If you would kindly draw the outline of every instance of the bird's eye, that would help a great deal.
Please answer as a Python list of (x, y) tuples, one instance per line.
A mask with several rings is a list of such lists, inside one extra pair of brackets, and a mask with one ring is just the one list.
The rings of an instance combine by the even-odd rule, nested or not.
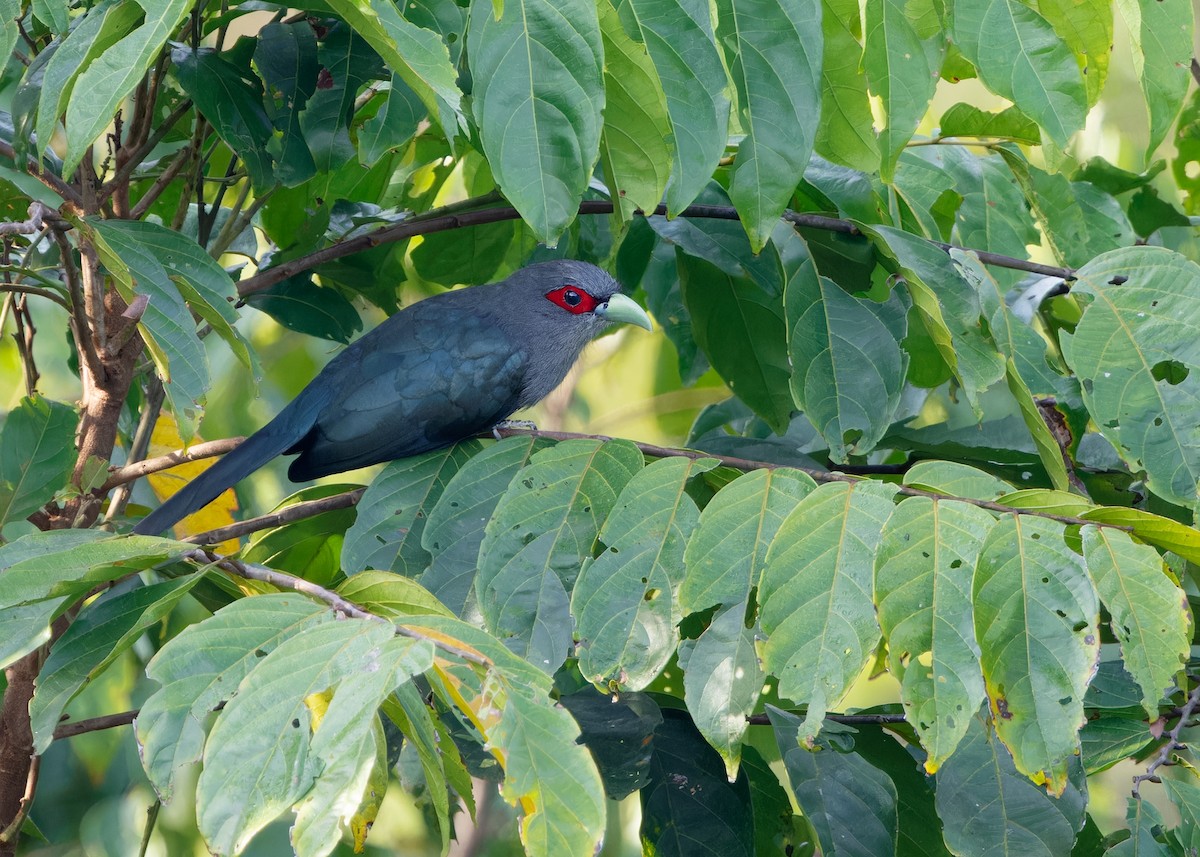
[(564, 285), (550, 291), (544, 296), (550, 301), (573, 315), (580, 315), (594, 311), (599, 302), (588, 293), (579, 288), (572, 285)]

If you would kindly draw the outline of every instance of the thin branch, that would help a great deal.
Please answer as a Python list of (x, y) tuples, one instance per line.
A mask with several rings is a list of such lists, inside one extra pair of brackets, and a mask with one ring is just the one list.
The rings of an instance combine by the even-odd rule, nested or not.
[(0, 222), (0, 235), (21, 234), (31, 235), (40, 231), (43, 227), (44, 220), (48, 214), (58, 214), (53, 210), (39, 201), (35, 200), (28, 207), (28, 219), (24, 221)]
[[(666, 447), (631, 440), (645, 454), (655, 457), (684, 457), (694, 459), (709, 458), (718, 460), (722, 465), (744, 471), (787, 468), (805, 473), (818, 483), (837, 482), (859, 483), (863, 478), (844, 472), (829, 471), (714, 454), (699, 451)], [(1060, 515), (1034, 509), (1025, 509), (1008, 506), (995, 502), (943, 494), (903, 485), (892, 485), (898, 494), (946, 501), (953, 500), (1004, 514), (1015, 514), (1046, 518), (1067, 525), (1106, 527), (1131, 532), (1130, 526), (1108, 524), (1072, 516)], [(581, 438), (608, 441), (615, 439), (606, 435), (501, 427), (494, 430), (499, 437), (526, 435), (559, 441)]]
[[(824, 719), (847, 725), (878, 725), (897, 724), (907, 722), (904, 714), (831, 714), (827, 713)], [(749, 725), (771, 725), (767, 714), (761, 713), (750, 715), (746, 718)]]
[(30, 810), (33, 800), (39, 776), (41, 756), (36, 754), (31, 757), (28, 771), (25, 791), (20, 801), (18, 810), (11, 823), (0, 832), (0, 846), (15, 842), (20, 835), (21, 829)]
[(449, 643), (439, 637), (432, 636), (389, 620), (361, 608), (331, 590), (290, 574), (218, 555), (203, 549), (198, 549), (184, 555), (201, 564), (214, 564), (235, 576), (267, 583), (281, 589), (288, 589), (308, 596), (325, 603), (344, 616), (381, 622), (393, 627), (398, 635), (430, 642), (435, 648), (467, 662), (486, 667), (491, 665), (490, 659), (476, 652)]
[(1191, 692), (1185, 704), (1179, 714), (1179, 718), (1176, 724), (1168, 734), (1168, 739), (1144, 773), (1133, 777), (1132, 795), (1136, 798), (1140, 798), (1140, 787), (1142, 783), (1148, 781), (1157, 783), (1161, 782), (1156, 772), (1160, 767), (1169, 764), (1171, 755), (1177, 750), (1186, 748), (1186, 744), (1180, 740), (1181, 731), (1188, 725), (1192, 715), (1200, 704), (1200, 681)]
[(19, 284), (0, 284), (0, 293), (16, 293), (33, 295), (47, 299), (57, 304), (69, 313), (72, 307), (57, 293), (50, 289), (47, 289)]
[(327, 497), (297, 503), (275, 512), (242, 521), (234, 524), (189, 536), (183, 541), (205, 545), (216, 544), (254, 532), (279, 526), (283, 524), (312, 517), (326, 512), (353, 507), (358, 503), (366, 489), (360, 488)]
[(104, 371), (85, 309), (86, 301), (85, 293), (80, 281), (79, 270), (75, 264), (71, 245), (62, 229), (52, 229), (51, 234), (59, 249), (62, 273), (71, 298), (70, 309), (76, 348), (82, 361), (93, 378), (99, 379), (104, 377)]
[[(467, 209), (461, 213), (447, 213), (447, 207), (412, 216), (401, 223), (389, 225), (321, 249), (270, 268), (238, 283), (239, 294), (243, 297), (266, 289), (294, 275), (325, 263), (384, 244), (421, 235), (521, 218), (515, 208), (505, 206), (483, 208), (495, 195), (463, 200), (457, 207)], [(959, 249), (973, 253), (985, 264), (1071, 280), (1075, 277), (1073, 269), (1048, 265), (940, 242), (930, 242), (944, 250)], [(819, 215), (786, 211), (782, 218), (794, 225), (854, 235), (861, 234), (852, 221)], [(740, 218), (732, 206), (692, 205), (678, 216), (735, 220)], [(613, 203), (601, 200), (588, 200), (580, 204), (579, 215), (612, 214)], [(665, 216), (665, 206), (660, 206), (652, 213)]]
[(56, 727), (53, 734), (53, 740), (60, 740), (82, 734), (128, 725), (132, 723), (139, 713), (138, 709), (137, 709), (71, 722), (65, 722)]
[(191, 159), (194, 154), (190, 147), (186, 146), (179, 150), (171, 161), (156, 179), (152, 185), (133, 207), (130, 214), (131, 219), (138, 220), (142, 219), (150, 207), (161, 195)]
[[(107, 339), (104, 300), (104, 282), (98, 253), (94, 245), (89, 241), (80, 241), (82, 303), (86, 317), (84, 322), (89, 332), (92, 347), (97, 354), (104, 352), (107, 346)], [(101, 364), (98, 372), (94, 372), (93, 376), (98, 383), (104, 381), (106, 375)], [(94, 369), (89, 362), (89, 369)]]
[(174, 124), (193, 106), (189, 98), (181, 102), (142, 144), (138, 147), (118, 169), (113, 176), (101, 189), (97, 202), (103, 205), (122, 184), (127, 181), (150, 153), (169, 133)]
[[(17, 164), (17, 168), (37, 179), (65, 200), (82, 207), (83, 203), (82, 197), (77, 190), (56, 175), (44, 169), (34, 156), (29, 156), (23, 168)], [(16, 163), (16, 154), (12, 145), (6, 141), (0, 140), (0, 156)]]
[[(146, 400), (133, 438), (130, 445), (129, 460), (133, 462), (141, 461), (148, 450), (154, 427), (158, 419), (165, 397), (165, 388), (156, 374), (150, 374), (146, 387)], [(105, 520), (110, 521), (122, 514), (130, 498), (132, 479), (119, 484), (110, 501)], [(102, 488), (99, 493), (103, 494), (106, 489)]]
[(228, 453), (246, 439), (240, 436), (213, 441), (198, 443), (184, 450), (178, 450), (164, 455), (129, 463), (123, 466), (111, 468), (109, 477), (101, 487), (101, 491), (107, 491), (117, 486), (130, 482), (147, 475), (169, 469), (178, 465)]

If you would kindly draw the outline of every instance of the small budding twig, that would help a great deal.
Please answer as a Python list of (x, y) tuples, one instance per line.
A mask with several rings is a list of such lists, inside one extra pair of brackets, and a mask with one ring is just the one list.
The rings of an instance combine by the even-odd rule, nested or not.
[(1200, 701), (1200, 682), (1191, 691), (1185, 704), (1180, 711), (1178, 721), (1168, 734), (1168, 739), (1144, 773), (1133, 777), (1132, 795), (1136, 798), (1140, 798), (1140, 785), (1147, 781), (1157, 783), (1162, 782), (1156, 772), (1160, 767), (1170, 764), (1170, 757), (1177, 750), (1186, 749), (1187, 744), (1179, 739), (1182, 731), (1187, 726)]

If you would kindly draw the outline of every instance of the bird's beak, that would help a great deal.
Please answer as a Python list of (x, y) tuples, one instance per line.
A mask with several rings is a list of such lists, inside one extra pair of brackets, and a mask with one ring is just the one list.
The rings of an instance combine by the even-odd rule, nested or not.
[(618, 293), (611, 296), (608, 301), (595, 309), (595, 313), (610, 322), (634, 324), (647, 330), (652, 330), (652, 323), (645, 311), (632, 299), (622, 294)]

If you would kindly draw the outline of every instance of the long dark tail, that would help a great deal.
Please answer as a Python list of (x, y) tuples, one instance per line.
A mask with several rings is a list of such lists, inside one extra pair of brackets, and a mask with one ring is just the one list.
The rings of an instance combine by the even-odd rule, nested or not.
[(133, 529), (134, 534), (158, 535), (180, 520), (211, 502), (225, 490), (299, 442), (312, 430), (323, 402), (315, 401), (313, 396), (305, 396), (306, 390), (266, 425), (167, 500), (164, 504), (140, 521)]

